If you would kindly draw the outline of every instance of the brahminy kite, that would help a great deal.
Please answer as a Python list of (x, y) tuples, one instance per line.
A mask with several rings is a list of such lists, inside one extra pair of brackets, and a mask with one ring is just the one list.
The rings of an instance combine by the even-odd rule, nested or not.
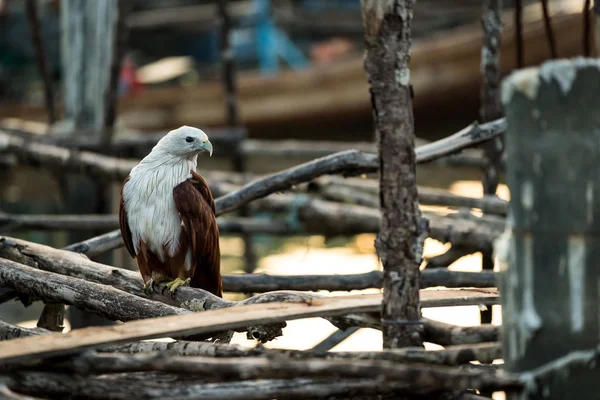
[(220, 256), (219, 233), (215, 211), (215, 203), (211, 191), (203, 177), (196, 172), (198, 154), (207, 153), (212, 156), (213, 147), (205, 132), (193, 127), (183, 126), (166, 134), (143, 160), (131, 170), (121, 189), (120, 210), (120, 228), (127, 250), (137, 262), (146, 289), (158, 283), (165, 282), (172, 293), (181, 285), (202, 288), (222, 298), (222, 284), (220, 270)]

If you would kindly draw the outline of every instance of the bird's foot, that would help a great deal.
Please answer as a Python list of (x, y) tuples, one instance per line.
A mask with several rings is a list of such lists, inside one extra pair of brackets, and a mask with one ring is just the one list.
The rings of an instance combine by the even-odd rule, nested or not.
[(188, 278), (184, 280), (178, 277), (174, 280), (167, 283), (166, 285), (171, 292), (174, 292), (178, 287), (183, 286), (189, 286), (192, 279)]
[(155, 283), (153, 279), (151, 277), (144, 285), (144, 286), (143, 290), (145, 294), (149, 294), (153, 292)]

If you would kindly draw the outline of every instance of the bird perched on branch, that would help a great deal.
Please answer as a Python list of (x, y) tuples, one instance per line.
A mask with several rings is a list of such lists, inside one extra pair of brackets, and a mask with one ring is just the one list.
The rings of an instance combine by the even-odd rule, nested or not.
[(202, 130), (187, 126), (183, 126), (170, 132), (161, 139), (141, 162), (132, 169), (122, 186), (120, 204), (120, 230), (128, 251), (136, 260), (147, 290), (156, 283), (166, 282), (170, 291), (174, 292), (177, 287), (184, 285), (201, 288), (222, 298), (222, 285), (220, 271), (220, 255), (219, 234), (215, 211), (215, 204), (211, 191), (203, 177), (196, 172), (198, 154), (205, 153), (212, 155), (213, 147), (207, 136)]

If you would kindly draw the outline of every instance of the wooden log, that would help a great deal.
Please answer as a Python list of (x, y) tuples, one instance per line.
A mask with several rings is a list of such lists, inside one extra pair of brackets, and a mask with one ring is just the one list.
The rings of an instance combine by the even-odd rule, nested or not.
[(3, 399), (10, 400), (41, 400), (41, 399), (37, 397), (33, 397), (17, 393), (8, 388), (5, 384), (0, 384), (0, 395)]
[(466, 327), (452, 325), (429, 319), (425, 319), (424, 326), (424, 340), (444, 346), (470, 344), (487, 342), (491, 342), (499, 340), (500, 327), (489, 324), (483, 324), (478, 326)]
[[(224, 275), (223, 280), (224, 290), (234, 292), (247, 292), (258, 293), (279, 290), (315, 291), (319, 290), (340, 291), (360, 290), (370, 288), (382, 288), (382, 271), (372, 271), (367, 273), (342, 275), (321, 275), (279, 276), (263, 274), (256, 274), (248, 275), (244, 274)], [(495, 287), (494, 272), (481, 273), (477, 272), (458, 272), (441, 269), (421, 270), (420, 279), (420, 287), (425, 288), (437, 286), (442, 286), (451, 288), (468, 287)]]
[(507, 149), (507, 182), (514, 200), (510, 204), (511, 221), (497, 248), (502, 274), (505, 366), (507, 371), (529, 373), (538, 384), (527, 388), (521, 399), (533, 399), (542, 395), (549, 399), (564, 399), (576, 390), (578, 399), (597, 398), (599, 364), (591, 362), (568, 363), (580, 355), (589, 361), (597, 359), (598, 348), (600, 304), (600, 269), (596, 266), (600, 207), (600, 176), (597, 161), (600, 155), (597, 139), (600, 128), (600, 104), (595, 100), (600, 89), (600, 60), (578, 58), (548, 62), (539, 67), (518, 71), (504, 81), (503, 98), (508, 122)]
[(455, 367), (417, 363), (409, 363), (403, 364), (386, 360), (317, 359), (319, 358), (293, 359), (257, 357), (231, 358), (222, 358), (191, 356), (172, 356), (166, 357), (162, 354), (104, 354), (83, 354), (71, 360), (60, 363), (53, 368), (65, 369), (75, 374), (84, 375), (97, 375), (118, 373), (155, 372), (191, 376), (198, 376), (208, 380), (227, 379), (235, 380), (314, 378), (354, 378), (361, 379), (368, 378), (382, 380), (389, 382), (401, 382), (407, 385), (407, 391), (418, 390), (430, 391), (455, 389), (490, 389), (519, 388), (522, 384), (519, 379), (502, 377), (492, 371), (467, 371)]
[[(164, 284), (156, 285), (156, 290), (149, 293), (145, 293), (139, 274), (133, 271), (108, 266), (88, 260), (80, 255), (70, 252), (11, 238), (0, 238), (0, 257), (12, 259), (30, 266), (68, 276), (76, 277), (120, 289), (132, 294), (144, 297), (149, 296), (153, 299), (193, 311), (200, 311), (237, 306), (275, 302), (303, 303), (322, 300), (324, 296), (302, 292), (284, 291), (271, 292), (257, 295), (239, 302), (229, 301), (215, 296), (203, 290), (189, 287), (181, 287), (171, 295)], [(440, 307), (457, 305), (494, 304), (498, 302), (499, 296), (496, 289), (440, 290), (423, 290), (422, 307)], [(349, 314), (342, 317), (326, 318), (333, 324), (343, 329), (352, 326), (378, 327), (378, 320), (367, 315)], [(251, 337), (265, 342), (280, 335), (280, 329), (258, 329), (250, 324), (241, 329), (250, 332)], [(107, 305), (92, 303), (89, 307), (99, 307), (101, 311), (107, 311)], [(71, 299), (70, 297), (51, 297), (50, 300), (63, 299)], [(39, 295), (43, 295), (43, 291), (35, 291)], [(52, 296), (62, 295), (51, 292)], [(102, 297), (101, 293), (95, 297)]]
[[(200, 319), (196, 313), (186, 313), (164, 317), (133, 321), (111, 327), (86, 328), (48, 336), (29, 337), (0, 342), (0, 364), (10, 361), (17, 361), (33, 357), (43, 357), (70, 354), (86, 349), (108, 344), (116, 344), (134, 340), (158, 338), (168, 336), (185, 336), (204, 333), (210, 333), (241, 328), (251, 325), (275, 323), (286, 320), (319, 316), (337, 316), (350, 313), (375, 312), (380, 309), (381, 295), (369, 295), (316, 298), (294, 303), (270, 302), (263, 304), (249, 304), (242, 306), (217, 309), (204, 312)], [(434, 302), (441, 300), (436, 293)]]
[(188, 314), (190, 311), (154, 301), (135, 296), (109, 286), (90, 282), (85, 280), (48, 272), (35, 268), (30, 267), (5, 259), (0, 259), (0, 286), (10, 288), (18, 292), (46, 300), (63, 304), (73, 305), (83, 310), (88, 311), (112, 320), (126, 321), (170, 315)]
[(157, 352), (167, 352), (174, 355), (185, 356), (226, 357), (239, 357), (260, 356), (299, 359), (312, 357), (334, 359), (386, 360), (397, 362), (414, 362), (445, 365), (460, 365), (475, 361), (483, 363), (490, 363), (494, 360), (501, 358), (501, 345), (496, 342), (446, 346), (443, 350), (426, 350), (422, 348), (407, 348), (369, 352), (357, 352), (353, 351), (341, 352), (317, 351), (313, 350), (307, 351), (280, 349), (269, 349), (262, 346), (251, 348), (228, 344), (219, 344), (203, 342), (189, 342), (185, 341), (167, 342), (141, 341), (120, 345), (104, 347), (98, 351), (105, 352), (115, 352), (133, 354)]
[[(422, 348), (412, 348), (396, 349), (392, 351), (360, 352), (351, 351), (345, 352), (335, 352), (312, 350), (308, 351), (281, 349), (272, 349), (259, 345), (253, 348), (225, 343), (190, 341), (181, 340), (176, 342), (154, 341), (140, 341), (117, 345), (109, 345), (96, 349), (101, 352), (135, 354), (156, 352), (164, 354), (183, 356), (224, 357), (273, 357), (297, 359), (312, 358), (371, 360), (385, 360), (397, 362), (414, 362), (444, 365), (460, 365), (475, 361), (483, 363), (490, 363), (494, 360), (501, 358), (501, 345), (497, 342), (492, 342), (463, 345), (453, 345), (447, 346), (442, 350), (426, 350)], [(0, 320), (0, 340), (14, 339), (21, 337), (53, 334), (52, 332), (41, 328), (24, 328), (13, 325)], [(30, 367), (46, 361), (36, 359), (21, 365)], [(438, 322), (427, 320), (426, 324)]]
[[(61, 398), (67, 396), (83, 397), (87, 399), (105, 399), (109, 393), (111, 399), (122, 400), (137, 398), (209, 399), (254, 400), (281, 398), (307, 399), (322, 398), (341, 398), (345, 399), (371, 395), (407, 393), (406, 384), (359, 378), (347, 379), (301, 378), (273, 380), (243, 381), (231, 381), (224, 383), (206, 383), (192, 379), (179, 380), (176, 386), (172, 384), (176, 376), (160, 374), (123, 374), (107, 377), (81, 377), (66, 373), (26, 371), (18, 373), (18, 377), (6, 377), (7, 385), (13, 390), (28, 393), (45, 393)], [(494, 386), (498, 385), (507, 390), (519, 390), (523, 384), (517, 379), (507, 379), (488, 373), (479, 375), (484, 378), (475, 384), (483, 383)], [(476, 382), (472, 377), (455, 382), (456, 386)], [(446, 379), (444, 384), (451, 385), (451, 379)]]
[(51, 334), (52, 332), (42, 328), (25, 328), (11, 324), (7, 323), (0, 319), (0, 340), (16, 339), (16, 338), (32, 336)]

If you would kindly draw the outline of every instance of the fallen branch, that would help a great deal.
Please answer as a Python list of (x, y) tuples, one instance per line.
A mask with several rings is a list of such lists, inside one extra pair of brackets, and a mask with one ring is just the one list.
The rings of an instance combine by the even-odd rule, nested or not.
[(491, 342), (499, 340), (500, 327), (489, 324), (485, 324), (469, 327), (456, 326), (424, 318), (424, 340), (444, 346), (451, 345), (458, 345)]

